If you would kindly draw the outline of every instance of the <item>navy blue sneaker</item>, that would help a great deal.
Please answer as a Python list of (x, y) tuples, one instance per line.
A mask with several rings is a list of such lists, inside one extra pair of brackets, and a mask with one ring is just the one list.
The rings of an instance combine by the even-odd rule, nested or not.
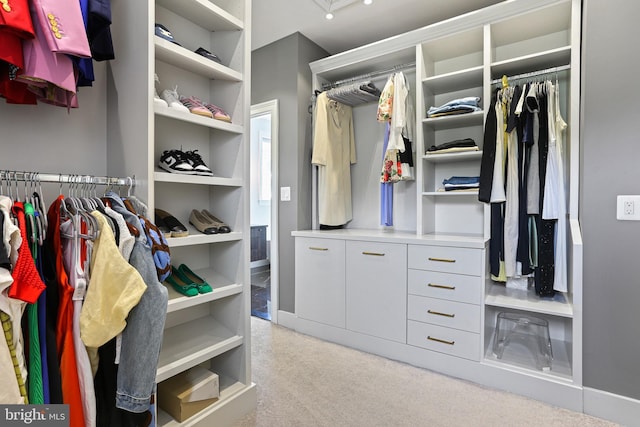
[(172, 34), (164, 25), (156, 23), (155, 26), (155, 35), (166, 40), (171, 42), (179, 46), (182, 46), (177, 42), (175, 40), (175, 39)]
[(220, 58), (216, 55), (201, 47), (200, 47), (194, 52), (206, 58), (216, 62), (220, 64), (222, 64)]

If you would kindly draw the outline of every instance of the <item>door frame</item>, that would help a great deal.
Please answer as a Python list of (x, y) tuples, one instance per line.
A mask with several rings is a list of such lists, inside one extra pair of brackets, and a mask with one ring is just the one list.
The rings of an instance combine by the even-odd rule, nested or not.
[(270, 210), (271, 222), (270, 266), (271, 300), (270, 313), (272, 323), (278, 324), (278, 318), (277, 316), (279, 304), (278, 300), (279, 290), (279, 264), (278, 207), (279, 203), (278, 194), (278, 162), (279, 144), (278, 140), (279, 130), (279, 116), (278, 99), (273, 100), (251, 105), (250, 114), (251, 119), (262, 115), (271, 114), (271, 197)]

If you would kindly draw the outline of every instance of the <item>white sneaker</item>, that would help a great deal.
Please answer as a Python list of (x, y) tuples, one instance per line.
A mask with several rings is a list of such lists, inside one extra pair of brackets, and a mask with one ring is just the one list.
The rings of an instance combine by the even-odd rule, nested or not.
[(180, 102), (178, 93), (177, 92), (177, 86), (172, 90), (166, 89), (161, 93), (161, 98), (166, 101), (169, 107), (177, 110), (182, 112), (189, 113), (189, 109)]
[[(168, 107), (168, 105), (166, 101), (160, 98), (154, 83), (154, 105), (162, 107)], [(154, 74), (155, 83), (159, 83), (159, 79), (157, 74)]]

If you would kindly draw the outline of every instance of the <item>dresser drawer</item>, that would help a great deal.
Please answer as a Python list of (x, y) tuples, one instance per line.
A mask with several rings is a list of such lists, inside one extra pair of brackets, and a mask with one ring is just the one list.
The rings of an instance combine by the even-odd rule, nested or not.
[(475, 305), (413, 295), (409, 295), (407, 315), (408, 319), (437, 325), (452, 328), (478, 333), (480, 332), (480, 306)]
[(440, 246), (409, 245), (408, 252), (408, 268), (417, 269), (481, 276), (483, 271), (483, 249), (476, 249)]
[(408, 320), (407, 341), (409, 345), (411, 345), (476, 361), (479, 361), (480, 349), (480, 335), (474, 333), (441, 327), (436, 325)]
[(408, 293), (410, 294), (462, 302), (473, 304), (481, 304), (482, 300), (482, 278), (479, 276), (472, 276), (421, 270), (410, 269), (408, 272)]

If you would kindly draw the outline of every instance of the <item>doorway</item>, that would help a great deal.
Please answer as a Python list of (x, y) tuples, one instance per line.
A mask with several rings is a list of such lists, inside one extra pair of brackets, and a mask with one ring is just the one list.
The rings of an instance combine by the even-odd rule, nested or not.
[(250, 212), (251, 234), (251, 315), (277, 323), (278, 290), (278, 199), (272, 195), (277, 195), (278, 176), (277, 172), (278, 148), (278, 100), (273, 100), (251, 106), (250, 135)]

